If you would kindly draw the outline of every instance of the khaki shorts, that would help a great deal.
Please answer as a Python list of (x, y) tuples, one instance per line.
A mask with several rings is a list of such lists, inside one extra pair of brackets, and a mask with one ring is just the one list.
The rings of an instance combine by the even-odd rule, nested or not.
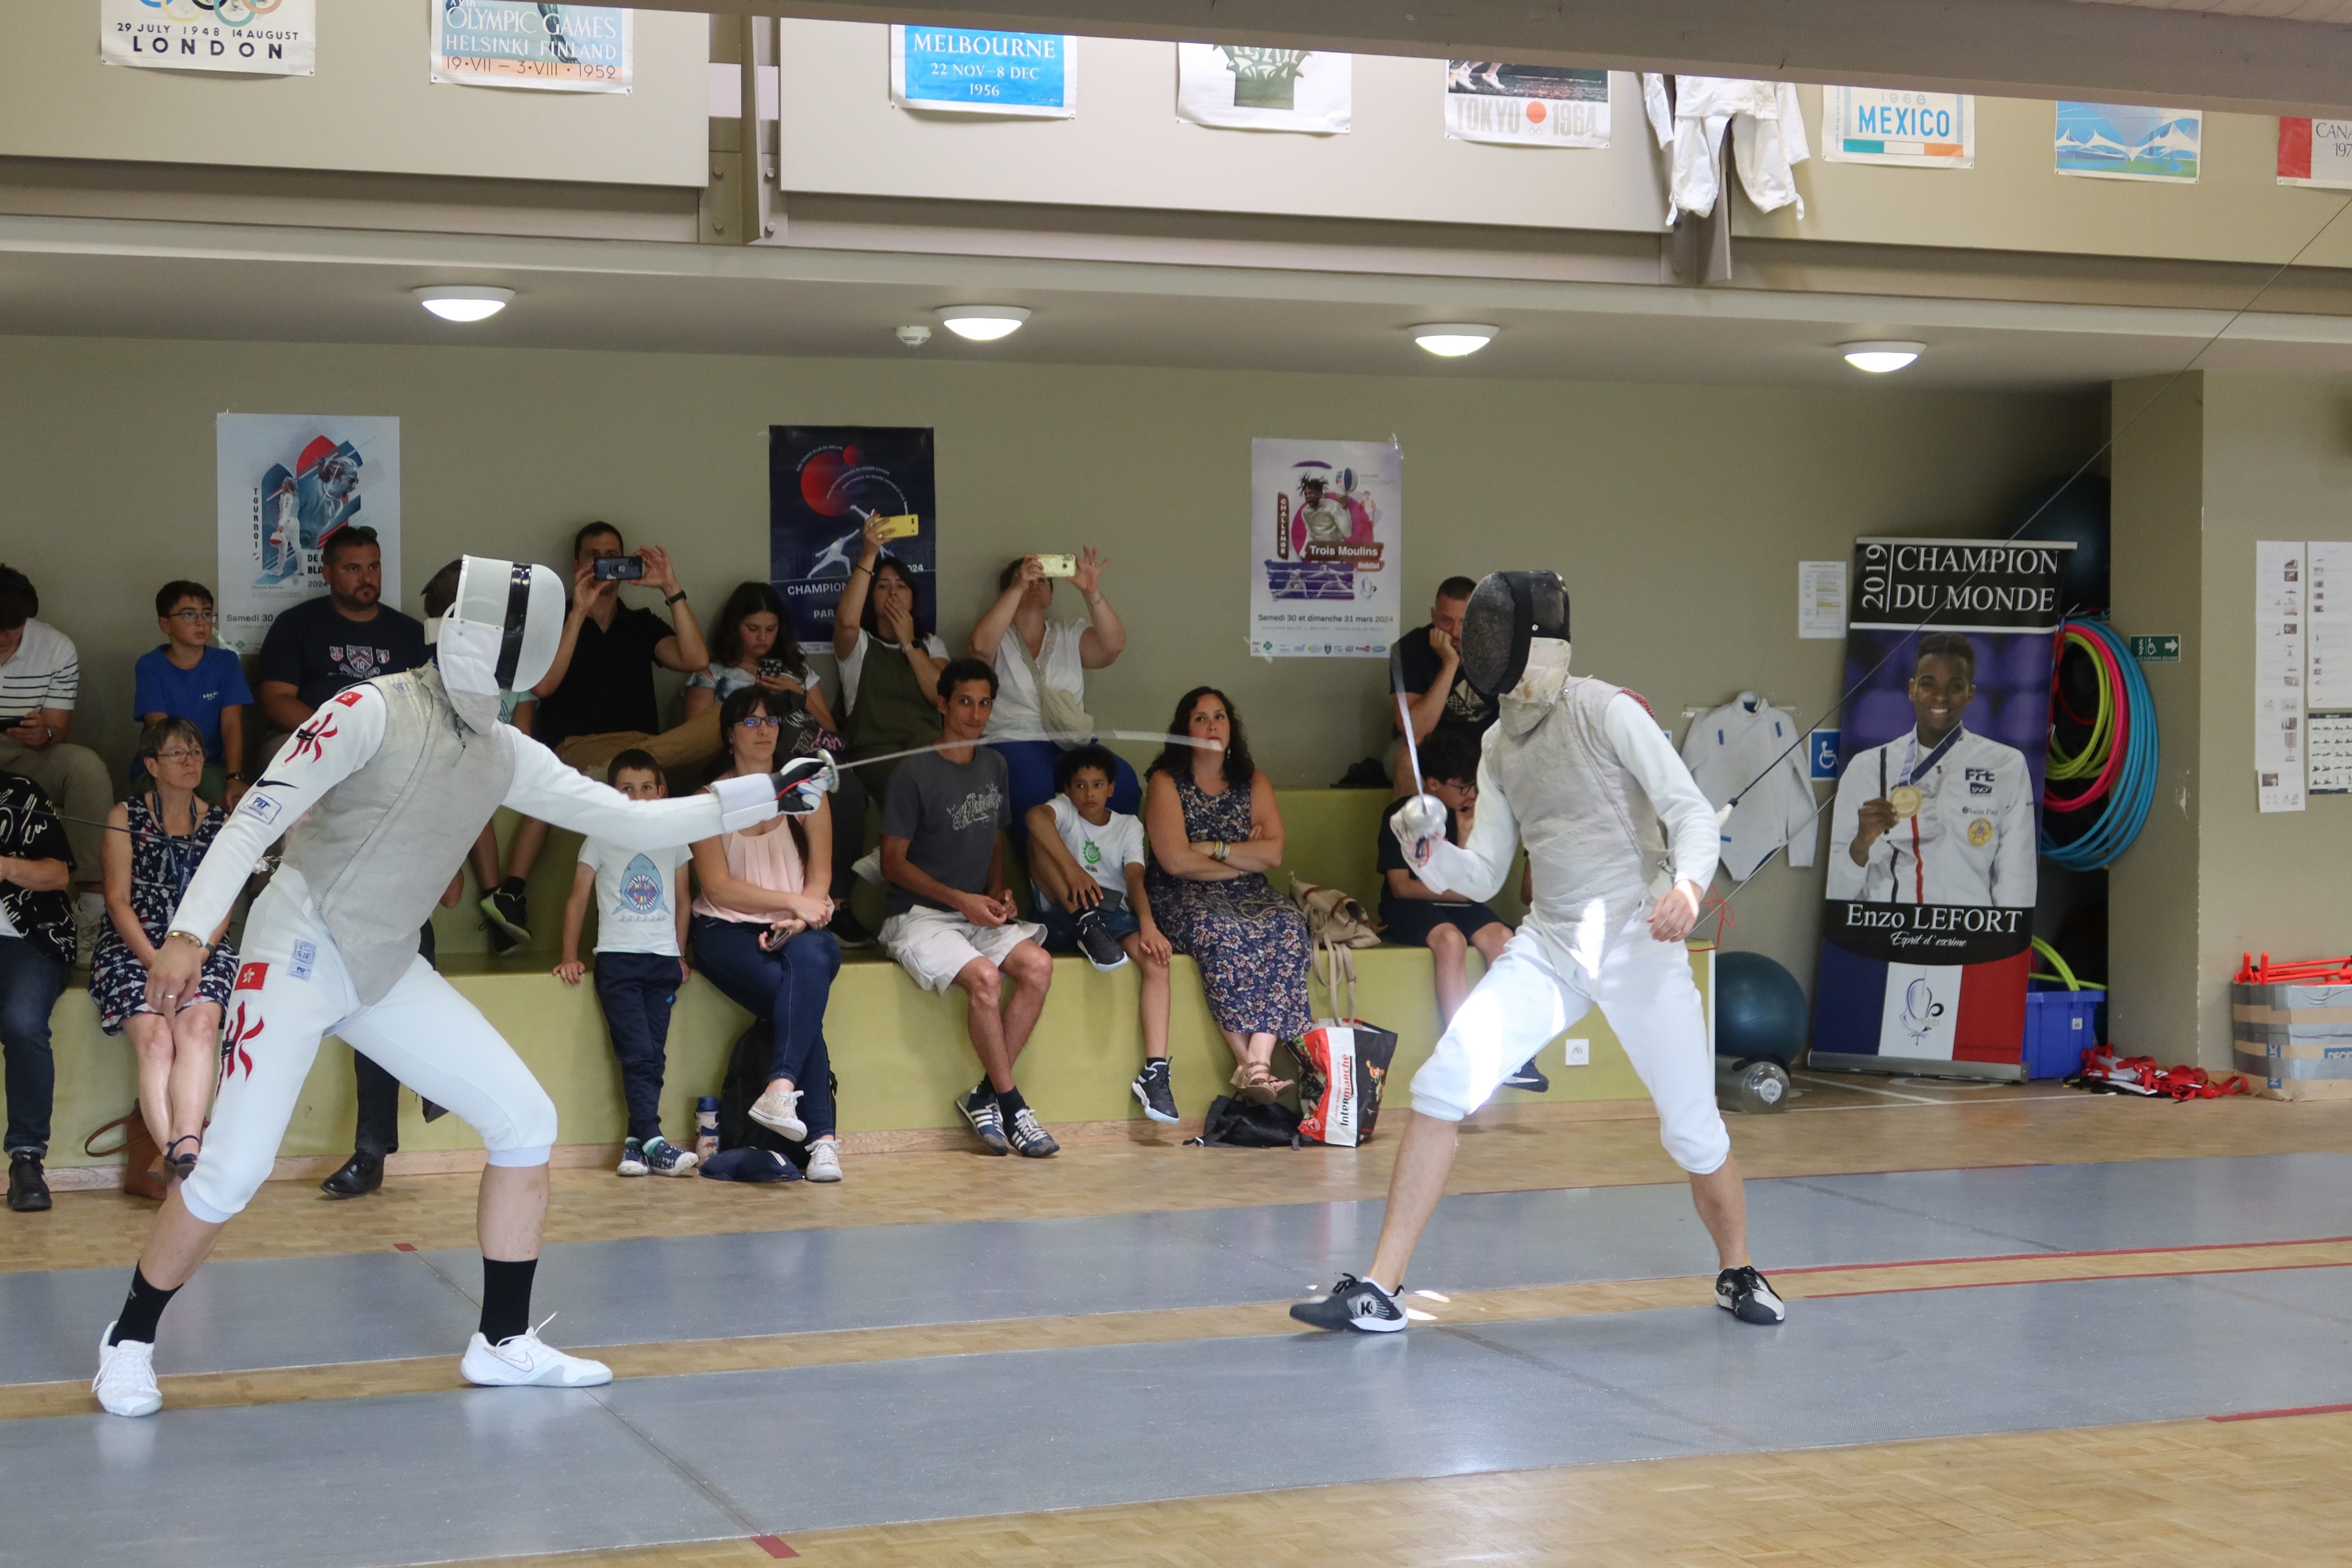
[(878, 934), (886, 950), (918, 984), (942, 994), (952, 988), (958, 975), (977, 957), (1000, 966), (1023, 942), (1043, 942), (1044, 927), (1014, 920), (994, 928), (977, 926), (953, 911), (918, 907), (887, 920)]

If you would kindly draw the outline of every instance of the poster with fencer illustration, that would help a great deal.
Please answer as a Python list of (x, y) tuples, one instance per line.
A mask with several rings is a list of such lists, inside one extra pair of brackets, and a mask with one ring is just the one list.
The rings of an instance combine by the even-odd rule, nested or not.
[(2063, 616), (2058, 581), (2070, 543), (1870, 538), (1857, 541), (1847, 645), (1844, 701), (1810, 1049), (1817, 1067), (2020, 1079), (2033, 911), (2037, 897), (2040, 809), (2050, 721), (2053, 635)]
[(929, 427), (772, 426), (770, 431), (771, 502), (770, 531), (771, 581), (789, 608), (803, 652), (831, 653), (835, 607), (862, 554), (864, 525), (868, 515), (880, 520), (885, 553), (904, 564), (916, 588), (915, 620), (921, 626), (936, 626), (937, 524), (933, 433)]
[(241, 655), (256, 652), (279, 612), (325, 592), (321, 551), (333, 534), (349, 526), (373, 529), (382, 552), (382, 603), (399, 604), (401, 592), (399, 422), (395, 416), (222, 414), (216, 416), (216, 634), (222, 645)]
[(1402, 456), (1399, 445), (1381, 442), (1257, 438), (1252, 446), (1250, 650), (1255, 657), (1385, 658), (1399, 633), (1402, 557)]

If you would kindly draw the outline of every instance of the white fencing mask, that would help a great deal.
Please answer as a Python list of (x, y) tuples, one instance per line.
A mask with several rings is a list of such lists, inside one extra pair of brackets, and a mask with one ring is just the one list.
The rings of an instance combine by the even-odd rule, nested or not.
[(560, 645), (565, 612), (562, 583), (548, 567), (468, 555), (463, 558), (456, 600), (441, 620), (436, 655), (445, 688), (462, 721), (478, 731), (488, 732), (497, 722), (503, 691), (530, 689), (546, 677)]
[(1569, 596), (1560, 577), (1549, 571), (1493, 573), (1483, 578), (1471, 596), (1464, 616), (1460, 646), (1462, 672), (1477, 690), (1493, 699), (1517, 688), (1528, 667), (1531, 641), (1549, 638), (1565, 644), (1569, 637)]

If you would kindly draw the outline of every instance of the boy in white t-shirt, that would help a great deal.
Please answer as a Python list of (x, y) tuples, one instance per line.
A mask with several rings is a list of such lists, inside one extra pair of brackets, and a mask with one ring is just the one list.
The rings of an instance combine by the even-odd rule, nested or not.
[[(578, 984), (586, 970), (577, 955), (583, 921), (593, 893), (599, 915), (594, 969), (595, 990), (620, 1067), (628, 1119), (627, 1135), (617, 1171), (621, 1176), (688, 1176), (697, 1164), (697, 1154), (671, 1144), (661, 1134), (659, 1113), (668, 1024), (677, 991), (690, 972), (682, 956), (688, 905), (680, 895), (680, 869), (691, 861), (688, 846), (647, 855), (592, 837), (583, 840), (563, 923), (562, 961), (552, 972), (568, 984)], [(617, 753), (607, 767), (607, 782), (634, 800), (657, 800), (667, 795), (664, 773), (651, 754), (635, 748)]]
[(1150, 1119), (1168, 1124), (1179, 1121), (1167, 1061), (1171, 946), (1153, 920), (1144, 886), (1145, 837), (1139, 817), (1109, 810), (1117, 776), (1117, 759), (1105, 747), (1090, 744), (1066, 751), (1056, 759), (1055, 776), (1060, 794), (1025, 814), (1036, 908), (1051, 949), (1075, 949), (1104, 973), (1140, 960), (1140, 1012), (1148, 1060), (1129, 1088)]

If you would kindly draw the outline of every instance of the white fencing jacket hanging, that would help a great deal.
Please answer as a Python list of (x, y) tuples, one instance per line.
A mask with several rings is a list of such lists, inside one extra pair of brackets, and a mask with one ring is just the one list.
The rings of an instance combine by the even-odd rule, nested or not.
[(2032, 779), (2023, 752), (1965, 730), (1933, 768), (1910, 781), (1923, 794), (1921, 810), (1874, 841), (1862, 866), (1851, 855), (1861, 807), (1900, 783), (1907, 760), (1922, 755), (1914, 730), (1886, 744), (1856, 753), (1840, 779), (1832, 816), (1826, 894), (1831, 900), (2025, 908), (2035, 904), (2038, 853)]
[(1790, 867), (1810, 868), (1816, 862), (1816, 806), (1810, 773), (1810, 757), (1804, 732), (1790, 715), (1764, 704), (1755, 692), (1742, 692), (1737, 700), (1695, 720), (1686, 736), (1681, 757), (1711, 805), (1719, 811), (1737, 796), (1739, 802), (1721, 828), (1723, 868), (1737, 881), (1745, 881), (1785, 844)]
[(1796, 89), (1788, 83), (1677, 74), (1671, 103), (1663, 74), (1643, 74), (1644, 108), (1660, 148), (1671, 150), (1670, 197), (1666, 227), (1684, 211), (1702, 217), (1712, 212), (1722, 189), (1721, 149), (1727, 124), (1730, 131), (1734, 161), (1749, 199), (1764, 213), (1793, 205), (1801, 219), (1805, 208), (1794, 184), (1793, 166), (1811, 158)]

